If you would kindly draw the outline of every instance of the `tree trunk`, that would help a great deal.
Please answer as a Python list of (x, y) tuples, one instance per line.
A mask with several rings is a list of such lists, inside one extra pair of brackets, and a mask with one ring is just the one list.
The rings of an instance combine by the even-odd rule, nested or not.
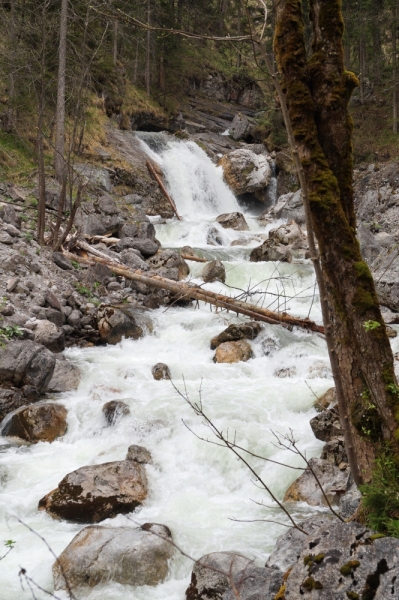
[(117, 62), (118, 52), (118, 21), (116, 18), (113, 23), (113, 62), (115, 66)]
[[(146, 91), (148, 96), (150, 95), (151, 75), (150, 63), (151, 55), (151, 31), (149, 30), (147, 31), (146, 50), (145, 76), (145, 83)], [(147, 0), (147, 22), (149, 26), (151, 22), (151, 0)]]
[(10, 25), (9, 29), (10, 41), (10, 62), (8, 80), (8, 105), (7, 114), (5, 122), (5, 131), (8, 133), (12, 133), (14, 129), (14, 122), (15, 116), (14, 112), (15, 92), (15, 75), (14, 71), (15, 67), (15, 45), (16, 43), (15, 0), (11, 0), (10, 5)]
[(393, 366), (393, 358), (384, 323), (380, 313), (373, 280), (367, 265), (363, 262), (355, 233), (356, 224), (353, 199), (352, 172), (351, 120), (348, 111), (349, 100), (357, 81), (354, 75), (345, 71), (342, 43), (343, 25), (340, 0), (310, 0), (313, 35), (312, 53), (309, 58), (306, 54), (301, 0), (280, 0), (276, 3), (277, 23), (275, 39), (275, 51), (281, 73), (296, 144), (308, 188), (312, 223), (318, 242), (329, 317), (325, 326), (329, 328), (333, 346), (332, 351), (338, 364), (339, 382), (343, 390), (359, 471), (364, 481), (370, 480), (374, 459), (380, 443), (384, 441), (396, 441), (399, 431), (395, 418), (399, 403)]
[(399, 6), (399, 2), (397, 2), (394, 8), (394, 21), (392, 29), (392, 58), (393, 62), (392, 81), (392, 85), (393, 91), (392, 95), (393, 109), (392, 116), (393, 114), (393, 133), (396, 134), (398, 133), (398, 92), (397, 69), (397, 36), (398, 22)]
[(65, 168), (64, 152), (65, 140), (65, 94), (66, 72), (66, 51), (68, 0), (62, 0), (61, 8), (60, 25), (59, 60), (57, 90), (56, 124), (55, 151), (54, 163), (55, 171), (55, 176), (60, 182), (63, 180)]

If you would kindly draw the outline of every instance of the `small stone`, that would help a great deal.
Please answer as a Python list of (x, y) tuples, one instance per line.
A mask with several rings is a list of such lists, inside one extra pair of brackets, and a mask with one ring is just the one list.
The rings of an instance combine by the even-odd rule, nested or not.
[(0, 243), (7, 245), (12, 245), (14, 242), (14, 238), (7, 233), (7, 232), (3, 230), (4, 231), (0, 231)]
[(17, 286), (20, 281), (20, 278), (18, 277), (14, 277), (7, 280), (6, 289), (7, 292), (13, 292)]
[(102, 408), (102, 411), (109, 425), (115, 425), (122, 417), (130, 414), (130, 410), (127, 404), (120, 400), (115, 400), (105, 403)]
[(162, 363), (157, 363), (157, 364), (153, 366), (152, 371), (153, 378), (156, 380), (162, 380), (167, 379), (165, 380), (171, 379), (171, 374), (169, 368), (166, 364)]
[(222, 343), (217, 347), (215, 355), (213, 360), (217, 363), (234, 363), (242, 361), (245, 362), (252, 358), (253, 354), (252, 349), (249, 343), (244, 340), (238, 340), (240, 341), (226, 342)]
[(137, 445), (131, 445), (128, 449), (127, 455), (126, 456), (126, 460), (132, 460), (137, 462), (141, 464), (152, 464), (152, 458), (151, 454), (145, 447)]
[(108, 291), (118, 291), (122, 289), (122, 288), (121, 284), (115, 281), (111, 281), (107, 286)]
[(210, 262), (205, 265), (202, 271), (202, 276), (203, 280), (207, 283), (211, 282), (218, 281), (225, 283), (226, 275), (226, 271), (224, 266), (222, 262), (218, 259)]
[(65, 349), (65, 337), (64, 332), (62, 328), (58, 328), (55, 324), (47, 320), (39, 320), (35, 329), (34, 333), (36, 342), (43, 345), (51, 351), (56, 353), (61, 352)]
[(74, 309), (67, 318), (67, 323), (71, 326), (75, 328), (79, 328), (82, 315), (82, 314), (79, 310), (75, 309)]
[(239, 212), (234, 212), (232, 213), (228, 213), (218, 216), (216, 220), (223, 228), (228, 229), (233, 229), (239, 231), (245, 231), (250, 230), (243, 214)]
[(61, 304), (55, 294), (49, 290), (47, 290), (45, 294), (45, 298), (47, 303), (51, 307), (61, 312), (62, 310)]

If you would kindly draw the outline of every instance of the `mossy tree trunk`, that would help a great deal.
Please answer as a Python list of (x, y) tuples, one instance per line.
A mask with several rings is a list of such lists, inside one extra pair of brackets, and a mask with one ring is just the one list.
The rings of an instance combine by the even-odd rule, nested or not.
[(357, 239), (352, 180), (352, 126), (348, 105), (353, 89), (358, 85), (355, 76), (345, 70), (342, 38), (344, 29), (340, 0), (310, 0), (310, 15), (313, 32), (312, 48), (308, 55), (305, 45), (302, 0), (277, 0), (276, 7), (275, 53), (282, 78), (290, 119), (293, 127), (296, 146), (307, 182), (312, 224), (318, 243), (329, 314), (328, 322), (324, 324), (330, 332), (349, 419), (359, 471), (364, 482), (370, 480), (374, 458), (381, 444), (388, 444), (394, 454), (399, 454), (397, 443), (399, 431), (399, 399), (393, 364), (393, 358), (383, 319), (380, 312), (373, 280), (368, 266), (362, 259)]

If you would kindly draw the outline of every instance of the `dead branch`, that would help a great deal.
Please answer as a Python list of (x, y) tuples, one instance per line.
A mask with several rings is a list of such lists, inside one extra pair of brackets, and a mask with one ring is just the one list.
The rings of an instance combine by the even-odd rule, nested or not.
[(198, 262), (204, 263), (209, 262), (207, 259), (199, 257), (195, 255), (180, 254), (181, 257), (185, 260), (193, 261)]
[(147, 168), (158, 184), (160, 188), (170, 204), (178, 220), (182, 220), (177, 211), (176, 205), (175, 204), (172, 198), (168, 192), (167, 191), (161, 179), (155, 169), (151, 161), (147, 160), (146, 163)]

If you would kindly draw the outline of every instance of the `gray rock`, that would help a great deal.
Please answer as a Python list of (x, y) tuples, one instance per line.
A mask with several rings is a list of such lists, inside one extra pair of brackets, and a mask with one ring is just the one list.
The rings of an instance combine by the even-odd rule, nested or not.
[(248, 149), (238, 149), (225, 154), (220, 160), (223, 169), (224, 177), (226, 182), (235, 194), (239, 195), (247, 193), (254, 193), (260, 201), (264, 201), (264, 193), (265, 188), (269, 185), (271, 177), (271, 168), (265, 155), (257, 155)]
[(239, 212), (235, 212), (231, 213), (228, 213), (220, 215), (215, 219), (223, 228), (227, 229), (231, 229), (239, 231), (248, 231), (249, 229), (248, 225), (243, 214)]
[(224, 594), (229, 586), (229, 578), (234, 578), (252, 565), (252, 560), (238, 553), (237, 552), (216, 552), (208, 554), (200, 558), (195, 564), (193, 568), (190, 585), (186, 591), (186, 600), (222, 600)]
[(165, 380), (163, 379), (170, 380), (171, 378), (171, 374), (169, 368), (166, 364), (162, 363), (157, 363), (157, 364), (153, 366), (151, 371), (154, 379), (157, 380)]
[(20, 408), (6, 417), (2, 423), (1, 435), (9, 437), (17, 437), (30, 443), (45, 442), (53, 442), (55, 439), (64, 435), (67, 428), (67, 409), (61, 404), (39, 402), (29, 406)]
[(123, 197), (123, 202), (124, 200), (127, 204), (136, 205), (140, 204), (143, 202), (143, 198), (140, 195), (136, 194), (130, 194)]
[(10, 293), (14, 291), (20, 281), (20, 278), (18, 277), (13, 277), (8, 280), (7, 279), (6, 287), (6, 291)]
[(47, 391), (53, 393), (62, 393), (78, 389), (81, 377), (81, 373), (79, 368), (68, 360), (60, 360), (57, 358), (53, 375), (47, 387)]
[(112, 292), (113, 291), (118, 291), (122, 289), (122, 285), (118, 282), (116, 281), (112, 281), (108, 283), (107, 287), (108, 291)]
[(362, 496), (361, 493), (355, 484), (353, 483), (344, 495), (340, 499), (339, 509), (341, 517), (347, 520), (354, 516), (360, 504)]
[(57, 353), (62, 352), (65, 348), (65, 335), (62, 329), (58, 327), (53, 323), (47, 320), (38, 320), (37, 325), (34, 331), (34, 336), (37, 343), (41, 344), (53, 352)]
[(45, 313), (46, 319), (55, 325), (59, 328), (63, 326), (65, 321), (65, 317), (64, 313), (57, 310), (53, 308), (47, 308), (46, 310), (45, 308)]
[(262, 326), (257, 322), (248, 322), (248, 323), (236, 325), (238, 324), (229, 325), (225, 330), (211, 340), (211, 349), (215, 349), (221, 344), (225, 342), (241, 340), (242, 339), (249, 339), (253, 340), (257, 337), (262, 329)]
[(144, 447), (136, 445), (131, 445), (128, 449), (127, 455), (125, 460), (132, 460), (137, 462), (141, 464), (152, 464), (152, 457), (150, 452)]
[(230, 587), (223, 595), (223, 600), (237, 600), (237, 591), (241, 600), (273, 600), (283, 584), (283, 573), (278, 567), (261, 567), (249, 566), (233, 578), (235, 590)]
[(384, 250), (372, 265), (372, 272), (376, 289), (380, 303), (395, 312), (399, 312), (399, 255), (398, 250), (396, 247)]
[(7, 245), (11, 245), (14, 243), (14, 239), (10, 234), (3, 230), (2, 232), (0, 229), (0, 243), (3, 244)]
[[(349, 469), (341, 470), (329, 461), (317, 458), (311, 458), (308, 463), (315, 473), (331, 505), (338, 506), (340, 497), (346, 491), (349, 475)], [(296, 501), (305, 502), (312, 506), (327, 506), (327, 502), (322, 493), (319, 485), (308, 467), (299, 478), (289, 487), (284, 496), (284, 501)]]
[(274, 241), (267, 240), (260, 246), (252, 250), (250, 256), (250, 261), (253, 262), (267, 261), (278, 262), (292, 262), (292, 253), (289, 247), (282, 244), (278, 244), (276, 245)]
[(75, 328), (79, 328), (81, 324), (82, 313), (78, 310), (74, 308), (67, 318), (67, 322), (71, 327)]
[(157, 253), (159, 248), (158, 244), (157, 244), (152, 240), (148, 238), (136, 238), (131, 248), (137, 249), (144, 257), (150, 257)]
[[(166, 277), (170, 278), (170, 279), (179, 280), (185, 279), (189, 273), (189, 269), (188, 265), (180, 255), (180, 254), (172, 250), (163, 250), (148, 260), (148, 265), (151, 270), (156, 270), (160, 276), (164, 276), (160, 273), (164, 272)], [(171, 270), (177, 270), (177, 276), (172, 276)], [(165, 269), (169, 270), (169, 277), (168, 277), (167, 272)]]
[(87, 587), (92, 588), (102, 583), (106, 584), (112, 581), (122, 585), (141, 586), (145, 585), (154, 586), (164, 581), (168, 573), (168, 562), (173, 557), (175, 550), (171, 543), (172, 537), (170, 530), (166, 526), (148, 523), (139, 528), (90, 526), (80, 531), (58, 558), (53, 567), (54, 584), (55, 590), (66, 589), (64, 574), (73, 590)]
[(0, 380), (3, 386), (13, 386), (19, 388), (23, 388), (28, 387), (32, 392), (34, 396), (38, 397), (46, 388), (52, 377), (55, 366), (55, 358), (52, 352), (43, 346), (29, 340), (24, 341), (14, 341), (9, 343), (3, 348), (0, 347)]
[(223, 240), (221, 235), (219, 231), (216, 227), (210, 227), (207, 233), (207, 237), (206, 240), (207, 244), (215, 246), (222, 246), (223, 244)]
[(103, 405), (102, 410), (106, 420), (109, 425), (115, 425), (122, 417), (130, 414), (130, 410), (127, 404), (120, 400), (114, 400), (108, 402)]
[(139, 339), (148, 331), (152, 331), (152, 322), (142, 310), (133, 305), (125, 304), (118, 306), (104, 306), (99, 309), (97, 315), (97, 324), (100, 335), (103, 341), (110, 344), (115, 344), (120, 342), (123, 337), (128, 338)]
[(138, 253), (138, 250), (132, 248), (128, 249), (124, 249), (120, 255), (121, 260), (124, 264), (130, 268), (135, 269), (139, 269), (143, 271), (148, 271), (149, 267), (146, 262), (144, 262)]
[(236, 140), (245, 140), (250, 136), (252, 125), (246, 116), (239, 112), (234, 118), (232, 122), (230, 127), (229, 132), (232, 138)]
[(315, 437), (320, 440), (328, 442), (332, 439), (343, 435), (343, 431), (342, 431), (338, 413), (335, 409), (327, 409), (329, 410), (322, 411), (310, 420), (310, 424)]
[(103, 222), (98, 215), (93, 214), (89, 214), (84, 217), (83, 233), (90, 235), (104, 235), (107, 231), (106, 225)]
[(10, 224), (14, 226), (18, 229), (22, 228), (21, 227), (21, 219), (11, 205), (4, 204), (0, 206), (0, 219), (2, 219), (4, 223)]
[(75, 164), (74, 168), (90, 185), (94, 185), (99, 187), (108, 192), (111, 192), (112, 188), (109, 171), (105, 169), (92, 166), (85, 164)]
[(0, 422), (2, 422), (6, 415), (23, 406), (27, 403), (26, 399), (21, 392), (21, 391), (15, 388), (10, 389), (6, 389), (0, 388)]
[(21, 233), (14, 225), (10, 224), (6, 224), (4, 227), (5, 231), (7, 231), (7, 233), (13, 237), (20, 237), (21, 235)]
[(62, 308), (60, 302), (54, 293), (49, 290), (46, 290), (45, 295), (45, 300), (48, 305), (53, 308), (61, 312)]
[(224, 266), (222, 262), (218, 259), (213, 261), (206, 264), (203, 269), (201, 275), (203, 279), (206, 283), (218, 281), (225, 283), (226, 275), (226, 271)]
[(45, 510), (53, 517), (81, 523), (96, 523), (110, 517), (131, 512), (146, 499), (148, 485), (144, 467), (135, 461), (118, 461), (82, 467), (65, 476), (56, 489), (52, 491), (39, 501), (39, 510)]
[[(293, 220), (300, 225), (305, 224), (305, 214), (301, 194), (301, 190), (294, 193), (290, 192), (279, 197), (275, 206), (266, 212), (274, 218)], [(263, 214), (261, 217), (267, 215)]]
[(320, 458), (328, 461), (342, 469), (343, 466), (347, 465), (348, 459), (345, 448), (343, 436), (339, 438), (335, 438), (327, 442), (323, 448)]
[(380, 253), (382, 249), (382, 247), (378, 242), (373, 234), (361, 223), (360, 223), (358, 227), (357, 234), (360, 245), (361, 253), (364, 260), (370, 265)]
[(121, 227), (119, 231), (119, 236), (121, 239), (126, 238), (134, 238), (138, 236), (139, 230), (138, 226), (134, 223), (124, 223)]
[(356, 522), (344, 523), (334, 521), (308, 536), (298, 560), (287, 577), (285, 595), (286, 600), (345, 600), (352, 598), (382, 600), (399, 597), (398, 577), (399, 573), (399, 540), (387, 537), (377, 539), (373, 538), (373, 532)]
[(101, 212), (107, 215), (112, 215), (117, 214), (120, 212), (113, 197), (107, 194), (101, 196), (97, 201), (97, 205)]

